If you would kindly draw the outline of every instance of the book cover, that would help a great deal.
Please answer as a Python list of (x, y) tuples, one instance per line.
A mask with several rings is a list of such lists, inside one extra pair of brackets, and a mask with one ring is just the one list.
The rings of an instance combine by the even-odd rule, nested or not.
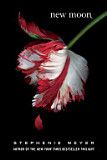
[(106, 55), (107, 47), (107, 32), (106, 28), (107, 22), (106, 8), (107, 2), (103, 0), (92, 2), (81, 2), (76, 1), (64, 2), (41, 2), (33, 0), (29, 1), (14, 1), (10, 8), (10, 17), (7, 21), (9, 26), (10, 38), (8, 43), (12, 49), (6, 55), (8, 62), (8, 71), (7, 75), (9, 80), (8, 97), (9, 101), (8, 108), (8, 148), (8, 152), (13, 154), (14, 153), (39, 154), (44, 153), (76, 153), (89, 154), (93, 153), (97, 156), (106, 157), (106, 109), (107, 87), (106, 83), (107, 79), (107, 59)]

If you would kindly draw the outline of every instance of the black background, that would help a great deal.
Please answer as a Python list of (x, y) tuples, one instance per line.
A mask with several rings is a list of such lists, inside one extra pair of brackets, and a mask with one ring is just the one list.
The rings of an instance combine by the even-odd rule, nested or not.
[[(33, 40), (21, 30), (18, 24), (17, 17), (18, 19), (18, 12), (20, 11), (27, 21), (32, 21), (36, 22), (43, 28), (52, 31), (57, 34), (63, 39), (66, 44), (85, 26), (92, 20), (88, 19), (67, 19), (69, 18), (61, 19), (50, 19), (50, 12), (91, 12), (94, 19), (96, 17), (107, 9), (106, 7), (107, 3), (105, 0), (100, 1), (89, 2), (91, 1), (83, 2), (74, 1), (66, 2), (56, 2), (54, 1), (44, 2), (29, 0), (31, 1), (15, 1), (9, 4), (8, 9), (10, 10), (6, 13), (9, 15), (7, 19), (7, 24), (9, 36), (8, 41), (9, 48), (6, 54), (7, 60), (7, 66), (8, 70), (6, 74), (8, 80), (7, 99), (8, 103), (6, 109), (8, 116), (7, 122), (8, 132), (8, 146), (10, 147), (11, 142), (14, 138), (20, 140), (33, 137), (43, 139), (47, 137), (47, 139), (66, 139), (69, 137), (71, 140), (92, 139), (95, 141), (96, 149), (96, 155), (100, 153), (104, 156), (105, 152), (106, 138), (106, 108), (107, 88), (106, 84), (107, 80), (107, 64), (107, 41), (106, 20), (103, 20), (88, 32), (72, 47), (72, 51), (76, 52), (87, 59), (89, 66), (89, 75), (86, 86), (86, 98), (84, 102), (79, 103), (72, 103), (68, 104), (66, 112), (54, 113), (50, 113), (44, 112), (44, 113), (40, 110), (33, 109), (31, 103), (32, 98), (35, 93), (36, 89), (29, 85), (24, 82), (24, 77), (21, 73), (16, 70), (17, 62), (17, 58), (18, 54), (22, 51), (25, 45)], [(45, 128), (43, 132), (39, 132), (35, 129), (34, 125), (34, 121), (35, 117), (40, 112), (43, 120), (44, 126)]]

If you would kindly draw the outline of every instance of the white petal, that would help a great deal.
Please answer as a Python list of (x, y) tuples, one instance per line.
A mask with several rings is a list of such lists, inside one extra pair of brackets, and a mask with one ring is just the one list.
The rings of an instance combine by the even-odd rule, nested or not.
[(39, 77), (42, 78), (54, 79), (58, 77), (61, 73), (64, 67), (67, 56), (66, 51), (65, 49), (61, 50), (60, 50), (56, 53), (52, 52), (52, 54), (50, 56), (50, 61), (46, 62), (47, 63), (42, 63), (41, 66), (45, 69), (45, 73), (39, 74)]
[(44, 94), (37, 94), (32, 98), (35, 98), (31, 101), (33, 102), (32, 105), (35, 106), (36, 106), (37, 101), (40, 102), (41, 102), (43, 95)]
[(40, 94), (36, 94), (33, 98), (37, 98), (39, 95)]
[(33, 99), (32, 102), (35, 102), (35, 99)]
[(54, 100), (52, 105), (51, 106), (52, 111), (54, 108), (55, 110), (58, 102), (58, 98), (56, 97)]
[(55, 111), (56, 113), (56, 111), (60, 111), (61, 110), (61, 106), (60, 99), (59, 100), (57, 96), (55, 99), (55, 101), (54, 99), (52, 106), (51, 104), (51, 109)]
[(38, 80), (37, 75), (38, 73), (36, 71), (34, 72), (26, 77), (26, 78), (29, 77), (31, 78), (30, 84), (32, 84), (36, 85)]
[(57, 110), (60, 111), (61, 109), (61, 104), (58, 104), (57, 106)]
[(34, 67), (35, 64), (21, 57), (18, 59), (19, 63), (19, 67), (22, 69), (29, 69), (33, 67)]
[(35, 102), (33, 102), (32, 104), (33, 108), (35, 106)]
[(68, 53), (70, 57), (70, 63), (68, 71), (68, 73), (64, 82), (66, 84), (69, 86), (74, 94), (77, 94), (77, 91), (79, 95), (82, 95), (83, 85), (82, 79), (85, 83), (86, 82), (88, 74), (88, 69), (87, 62), (84, 58), (79, 55), (76, 54), (71, 51), (68, 51)]
[(36, 61), (41, 60), (40, 56), (34, 53), (32, 53), (30, 57), (29, 55), (29, 60), (32, 61)]

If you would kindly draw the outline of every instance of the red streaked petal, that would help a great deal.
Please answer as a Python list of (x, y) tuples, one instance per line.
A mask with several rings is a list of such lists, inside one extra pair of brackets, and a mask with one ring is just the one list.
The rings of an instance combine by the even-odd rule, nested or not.
[(53, 51), (55, 52), (61, 50), (65, 47), (65, 44), (61, 41), (49, 41), (51, 42), (47, 42), (41, 43), (36, 45), (36, 44), (27, 48), (29, 50), (32, 52), (35, 52), (36, 54), (43, 53), (41, 55), (42, 57), (42, 55), (47, 56)]
[[(64, 105), (65, 108), (68, 102), (76, 101), (81, 102), (79, 101), (84, 100), (85, 92), (84, 85), (86, 81), (88, 73), (88, 69), (87, 62), (84, 58), (80, 56), (75, 54), (76, 53), (71, 53), (71, 55), (68, 54), (68, 56), (64, 66), (63, 70), (58, 77), (58, 78), (51, 80), (47, 79), (43, 79), (38, 81), (39, 86), (38, 88), (39, 96), (37, 97), (36, 97), (34, 106), (37, 107), (41, 107), (45, 108), (49, 110), (54, 110), (55, 112), (62, 109)], [(42, 95), (42, 98), (40, 99), (40, 95)]]
[[(62, 85), (67, 73), (70, 61), (69, 56), (68, 56), (66, 60), (66, 62), (64, 68), (62, 72), (59, 76), (59, 77), (52, 81), (49, 81), (47, 80), (47, 85), (43, 85), (46, 83), (46, 81), (42, 80), (41, 82), (41, 80), (37, 83), (41, 85), (38, 87), (38, 91), (41, 95), (44, 90), (46, 91), (43, 93), (43, 97), (39, 103), (35, 103), (37, 108), (40, 107), (45, 107), (49, 104), (52, 104), (55, 98), (56, 97), (59, 90), (61, 86)], [(50, 109), (51, 105), (48, 109), (50, 110), (51, 108)], [(46, 89), (48, 90), (45, 90)]]
[(21, 57), (22, 61), (22, 63), (19, 59), (20, 64), (21, 63), (18, 67), (25, 75), (26, 73), (26, 78), (30, 78), (29, 84), (38, 84), (38, 96), (34, 98), (33, 106), (37, 107), (42, 107), (49, 110), (53, 110), (55, 111), (60, 110), (67, 105), (68, 102), (73, 101), (79, 101), (84, 99), (84, 85), (86, 81), (88, 73), (88, 69), (87, 62), (84, 58), (76, 54), (71, 51), (69, 51), (61, 41), (55, 42), (56, 41), (52, 41), (50, 42), (46, 42), (38, 44), (28, 46), (24, 51), (20, 53), (19, 58), (20, 59)]
[[(40, 64), (45, 64), (45, 63), (50, 61), (50, 55), (51, 55), (53, 51), (55, 55), (58, 52), (54, 52), (60, 48), (63, 48), (65, 45), (61, 42), (57, 42), (51, 41), (53, 42), (44, 42), (44, 43), (31, 46), (28, 47), (23, 51), (19, 54), (18, 62), (19, 64), (17, 68), (18, 69), (22, 71), (26, 76), (25, 78), (30, 78), (29, 81), (31, 78), (30, 84), (35, 83), (39, 77), (40, 78), (42, 75), (42, 79), (44, 74), (46, 75), (45, 71), (46, 72), (49, 72)], [(36, 75), (32, 73), (34, 73), (35, 71)]]
[[(84, 100), (85, 92), (85, 84), (87, 79), (88, 73), (88, 69), (87, 62), (84, 58), (79, 55), (76, 54), (71, 51), (67, 50), (69, 51), (67, 51), (70, 58), (70, 64), (68, 69), (68, 73), (67, 74), (64, 82), (61, 88), (60, 89), (60, 93), (61, 99), (60, 97), (62, 104), (64, 104), (65, 106), (66, 102), (72, 101), (76, 101), (81, 102), (79, 101)], [(70, 94), (71, 96), (68, 95)]]
[(32, 22), (31, 23), (27, 23), (24, 18), (20, 15), (20, 14), (19, 12), (18, 20), (21, 27), (27, 34), (36, 39), (40, 38), (52, 40), (60, 40), (59, 36), (58, 36), (55, 34), (51, 32), (43, 30), (44, 29), (39, 28), (37, 24)]

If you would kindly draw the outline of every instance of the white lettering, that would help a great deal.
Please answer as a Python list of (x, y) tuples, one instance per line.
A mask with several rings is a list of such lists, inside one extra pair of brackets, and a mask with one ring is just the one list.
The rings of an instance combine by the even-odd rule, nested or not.
[(66, 13), (62, 12), (64, 13), (58, 12), (57, 13), (51, 12), (50, 14), (50, 18), (65, 18), (66, 17)]

